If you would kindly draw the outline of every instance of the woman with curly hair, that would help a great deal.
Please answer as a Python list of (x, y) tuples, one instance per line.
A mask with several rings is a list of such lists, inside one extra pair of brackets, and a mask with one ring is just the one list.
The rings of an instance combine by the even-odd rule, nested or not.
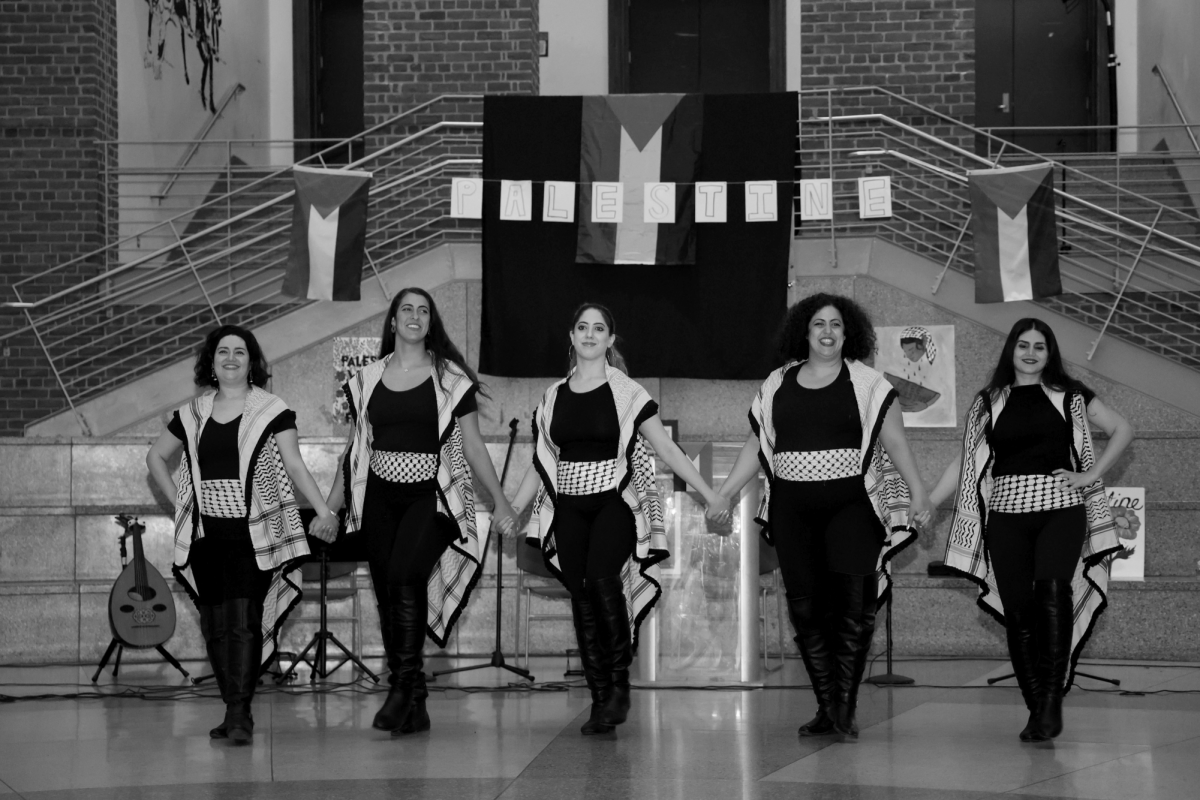
[[(1123, 417), (1102, 403), (1086, 385), (1066, 373), (1052, 328), (1038, 318), (1024, 318), (1011, 329), (989, 383), (978, 393), (969, 412), (961, 454), (948, 466), (930, 495), (935, 507), (957, 492), (954, 516), (944, 562), (963, 572), (981, 586), (979, 604), (1004, 624), (1012, 665), (1030, 715), (1020, 741), (1045, 741), (1062, 732), (1062, 699), (1074, 677), (1074, 666), (1096, 619), (1105, 607), (1110, 555), (1120, 549), (1101, 477), (1111, 467), (1133, 438), (1133, 429)], [(1110, 437), (1105, 451), (1096, 457), (1088, 422), (1102, 428)]]
[(797, 642), (817, 700), (817, 715), (798, 729), (801, 736), (836, 734), (854, 739), (859, 734), (855, 718), (857, 695), (871, 643), (881, 590), (887, 588), (886, 561), (915, 538), (914, 524), (926, 524), (931, 509), (905, 436), (897, 395), (884, 376), (861, 362), (875, 351), (875, 332), (865, 311), (848, 297), (822, 293), (809, 296), (790, 309), (781, 328), (778, 353), (784, 364), (766, 379), (753, 402), (749, 417), (752, 431), (719, 493), (732, 499), (762, 466), (768, 481), (758, 516), (763, 536), (776, 547)]
[(479, 430), (476, 395), (481, 393), (478, 378), (447, 334), (433, 297), (423, 289), (407, 287), (394, 296), (384, 321), (379, 360), (361, 369), (343, 386), (354, 426), (342, 459), (342, 478), (330, 490), (328, 506), (336, 512), (346, 505), (346, 533), (364, 532), (370, 571), (378, 605), (382, 635), (390, 676), (388, 697), (373, 719), (373, 727), (400, 735), (430, 729), (422, 654), (427, 633), (443, 648), (480, 574), (482, 550), (477, 533), (472, 479), (475, 475), (495, 500), (495, 523), (502, 534), (512, 527), (514, 518)]
[(585, 735), (606, 733), (625, 721), (630, 707), (629, 669), (636, 648), (638, 627), (661, 593), (656, 564), (669, 556), (654, 472), (654, 453), (706, 499), (711, 514), (725, 510), (728, 502), (709, 487), (692, 463), (667, 434), (658, 416), (658, 407), (642, 386), (627, 376), (625, 362), (618, 351), (613, 316), (605, 306), (586, 302), (575, 311), (570, 332), (569, 373), (548, 388), (534, 415), (534, 458), (513, 501), (518, 511), (533, 501), (538, 541), (548, 567), (570, 592), (575, 630), (585, 677), (592, 696), (591, 715), (580, 731)]
[[(251, 741), (253, 724), (250, 707), (268, 644), (299, 597), (299, 589), (289, 575), (309, 553), (292, 486), (297, 487), (319, 513), (312, 533), (330, 541), (337, 533), (337, 518), (327, 507), (300, 454), (294, 413), (280, 398), (263, 390), (269, 377), (266, 360), (253, 334), (239, 326), (225, 325), (209, 333), (197, 354), (194, 382), (206, 391), (175, 412), (166, 430), (152, 446), (146, 460), (151, 476), (166, 495), (175, 498), (175, 575), (198, 606), (203, 638), (227, 712), (223, 723), (210, 731), (210, 736), (242, 744)], [(183, 448), (185, 454), (173, 479), (167, 463)], [(190, 566), (194, 587), (182, 571)]]

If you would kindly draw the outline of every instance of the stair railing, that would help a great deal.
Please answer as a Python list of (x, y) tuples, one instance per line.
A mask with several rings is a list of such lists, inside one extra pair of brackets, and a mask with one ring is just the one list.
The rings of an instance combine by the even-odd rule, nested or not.
[(1200, 143), (1180, 104), (1176, 95), (1172, 88), (1164, 71), (1161, 65), (1157, 64), (1152, 67), (1151, 71), (1159, 77), (1162, 83), (1167, 95), (1180, 119), (1195, 149), (1200, 153)]
[(155, 197), (160, 202), (168, 195), (179, 178), (208, 136), (214, 126), (223, 114), (228, 105), (240, 94), (245, 91), (244, 85), (238, 83), (226, 91), (216, 108), (210, 115), (194, 140), (190, 141), (188, 146), (175, 166), (174, 171), (162, 185)]

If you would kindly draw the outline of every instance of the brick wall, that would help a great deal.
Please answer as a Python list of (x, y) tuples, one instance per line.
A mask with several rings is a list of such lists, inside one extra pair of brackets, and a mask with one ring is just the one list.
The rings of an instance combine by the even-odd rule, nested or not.
[[(365, 121), (368, 128), (434, 96), (451, 93), (538, 94), (539, 70), (537, 52), (538, 0), (364, 0)], [(481, 114), (481, 105), (463, 106), (463, 114), (476, 118)]]
[[(974, 112), (974, 14), (976, 0), (801, 0), (801, 58), (802, 84), (805, 89), (881, 85), (911, 100), (972, 124)], [(906, 121), (927, 124), (910, 111), (905, 112)], [(858, 104), (842, 100), (844, 109)]]
[[(0, 2), (0, 177), (0, 299), (14, 300), (12, 283), (100, 247), (103, 242), (101, 152), (95, 140), (117, 138), (116, 13), (112, 0)], [(0, 345), (0, 436), (21, 435), (24, 424), (64, 406), (62, 395), (32, 336), (20, 335)], [(94, 273), (99, 264), (86, 263), (44, 278), (22, 294), (40, 296)], [(24, 314), (0, 309), (0, 333), (9, 333), (24, 324)]]

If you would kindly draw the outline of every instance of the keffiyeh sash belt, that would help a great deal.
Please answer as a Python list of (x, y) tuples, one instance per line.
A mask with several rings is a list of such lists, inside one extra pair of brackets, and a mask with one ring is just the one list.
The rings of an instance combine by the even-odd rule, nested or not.
[(419, 483), (437, 478), (438, 454), (401, 452), (373, 450), (369, 462), (370, 471), (384, 480), (393, 483)]
[(991, 511), (1002, 513), (1025, 513), (1061, 509), (1083, 504), (1083, 494), (1077, 489), (1063, 489), (1060, 485), (1057, 477), (1049, 475), (1006, 475), (994, 477), (991, 501)]
[(796, 482), (828, 481), (861, 476), (861, 454), (856, 448), (818, 451), (787, 451), (774, 454), (772, 460), (773, 470), (777, 479)]

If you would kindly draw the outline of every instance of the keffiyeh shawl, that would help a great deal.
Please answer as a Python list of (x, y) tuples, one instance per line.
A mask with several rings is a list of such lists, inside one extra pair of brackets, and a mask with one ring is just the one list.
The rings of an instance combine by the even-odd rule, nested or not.
[[(300, 597), (300, 588), (290, 577), (309, 551), (292, 484), (270, 425), (289, 408), (281, 398), (253, 386), (246, 398), (238, 430), (239, 476), (252, 543), (259, 569), (274, 572), (264, 604), (262, 625), (264, 663), (270, 659), (274, 648), (274, 635)], [(182, 572), (189, 566), (191, 544), (205, 535), (195, 488), (201, 477), (196, 448), (205, 424), (211, 418), (215, 392), (208, 391), (178, 410), (185, 435), (184, 451), (177, 474), (178, 492), (175, 509), (175, 551), (173, 574), (196, 603), (199, 596)]]
[[(963, 440), (961, 473), (955, 501), (955, 511), (945, 555), (946, 565), (962, 572), (980, 587), (978, 605), (1004, 625), (1004, 613), (986, 546), (986, 520), (993, 481), (991, 473), (993, 454), (989, 440), (995, 422), (1005, 405), (1011, 390), (1005, 388), (989, 403), (982, 394), (976, 397), (969, 414)], [(1073, 682), (1076, 664), (1097, 620), (1107, 605), (1107, 586), (1112, 556), (1120, 547), (1103, 483), (1098, 480), (1082, 490), (1086, 510), (1088, 531), (1072, 583), (1074, 605), (1071, 664), (1067, 687)], [(1086, 416), (1084, 397), (1078, 392), (1067, 393), (1043, 387), (1053, 405), (1072, 425), (1072, 444), (1071, 461), (1076, 472), (1085, 472), (1095, 464), (1095, 455)]]
[[(892, 583), (886, 567), (887, 562), (917, 538), (917, 531), (908, 524), (907, 515), (910, 499), (909, 490), (881, 443), (879, 436), (886, 413), (898, 394), (883, 374), (857, 361), (846, 360), (858, 407), (863, 436), (860, 447), (862, 476), (869, 500), (885, 531), (885, 543), (880, 554), (877, 568), (880, 603), (885, 600)], [(766, 485), (756, 518), (761, 526), (764, 539), (771, 543), (769, 510), (776, 436), (773, 415), (773, 399), (787, 372), (800, 362), (793, 361), (774, 371), (762, 385), (753, 402), (749, 416), (752, 429), (759, 439), (759, 460), (767, 478)]]
[[(617, 490), (632, 512), (636, 526), (636, 549), (621, 571), (630, 618), (633, 646), (637, 649), (639, 626), (661, 595), (658, 563), (669, 557), (668, 544), (660, 499), (656, 485), (653, 451), (637, 429), (650, 415), (647, 405), (652, 399), (643, 387), (616, 368), (606, 365), (607, 379), (614, 398), (620, 430), (617, 459)], [(534, 450), (534, 466), (542, 480), (534, 502), (534, 511), (529, 538), (539, 544), (548, 567), (561, 581), (561, 575), (554, 535), (554, 518), (557, 489), (559, 449), (550, 436), (556, 397), (568, 376), (548, 388), (536, 411), (533, 422)]]
[[(431, 368), (437, 404), (438, 431), (441, 447), (438, 456), (437, 476), (438, 512), (457, 527), (457, 537), (444, 552), (428, 581), (428, 629), (430, 637), (439, 647), (445, 647), (454, 624), (465, 607), (482, 568), (481, 549), (476, 527), (472, 475), (464, 453), (462, 434), (454, 410), (475, 384), (456, 364), (446, 361), (440, 380), (435, 368)], [(347, 504), (346, 530), (349, 534), (361, 529), (373, 436), (367, 410), (370, 399), (392, 357), (390, 354), (358, 371), (344, 386), (353, 424), (351, 448), (342, 466)]]

